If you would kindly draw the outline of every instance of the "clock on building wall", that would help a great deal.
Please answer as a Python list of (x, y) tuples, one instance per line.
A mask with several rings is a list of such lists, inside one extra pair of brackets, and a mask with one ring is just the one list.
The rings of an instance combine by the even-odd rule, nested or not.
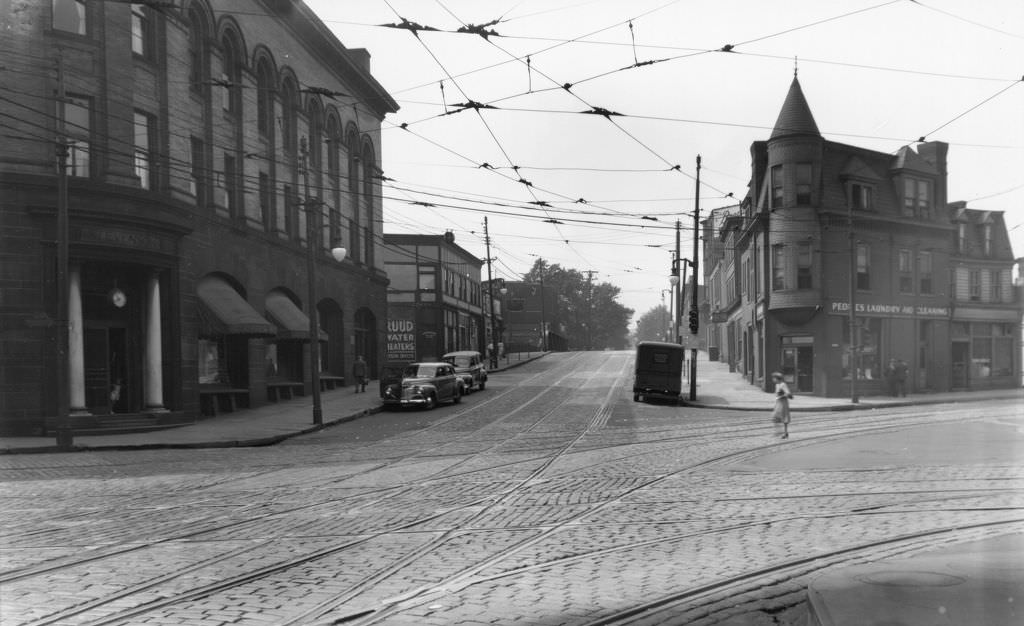
[(124, 307), (127, 301), (127, 297), (123, 290), (116, 287), (110, 291), (108, 295), (110, 301), (115, 307), (120, 308)]

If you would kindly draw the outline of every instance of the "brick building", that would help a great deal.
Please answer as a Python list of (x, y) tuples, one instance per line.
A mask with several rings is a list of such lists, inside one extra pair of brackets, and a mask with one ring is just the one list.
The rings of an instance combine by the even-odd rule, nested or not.
[(506, 352), (526, 352), (543, 350), (556, 351), (566, 351), (568, 347), (562, 310), (555, 289), (542, 283), (534, 283), (519, 281), (502, 281), (502, 287), (506, 290), (501, 295), (505, 312), (503, 340)]
[[(322, 372), (341, 377), (356, 352), (365, 354), (373, 367), (382, 347), (387, 281), (380, 255), (379, 122), (398, 105), (371, 76), (367, 51), (345, 48), (301, 0), (184, 0), (172, 8), (144, 4), (54, 0), (7, 3), (0, 57), (5, 138), (0, 147), (0, 248), (5, 254), (0, 285), (0, 433), (42, 433), (58, 411), (58, 390), (66, 385), (74, 429), (190, 421), (219, 402), (265, 404), (278, 384), (306, 393), (310, 386), (308, 311), (315, 306), (319, 315)], [(62, 203), (55, 147), (67, 146), (67, 203)], [(61, 218), (67, 206), (67, 272), (60, 272)], [(308, 302), (307, 262), (314, 264), (316, 302)], [(59, 355), (64, 314), (69, 328), (67, 358)], [(340, 263), (330, 253), (339, 246), (348, 250)], [(226, 397), (210, 394), (235, 389)]]
[(1001, 212), (967, 210), (965, 203), (947, 202), (947, 144), (932, 140), (888, 154), (823, 139), (795, 77), (770, 137), (751, 145), (752, 173), (747, 196), (740, 206), (718, 210), (703, 222), (705, 280), (709, 286), (709, 344), (718, 347), (719, 356), (756, 385), (769, 389), (771, 371), (781, 370), (793, 391), (831, 397), (888, 392), (884, 371), (891, 358), (907, 361), (909, 391), (920, 392), (1019, 386), (1022, 374), (1019, 355), (1021, 304), (1010, 284), (1014, 258)]
[(453, 234), (449, 231), (442, 235), (410, 234), (384, 234), (384, 262), (391, 282), (387, 290), (388, 312), (385, 357), (388, 362), (407, 362), (425, 360), (439, 360), (444, 353), (460, 350), (474, 350), (484, 354), (486, 336), (484, 307), (486, 299), (481, 286), (482, 260), (456, 244)]

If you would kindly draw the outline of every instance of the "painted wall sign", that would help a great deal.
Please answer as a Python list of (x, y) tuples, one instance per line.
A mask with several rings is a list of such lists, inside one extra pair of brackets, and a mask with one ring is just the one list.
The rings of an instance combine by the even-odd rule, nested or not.
[[(950, 311), (948, 307), (938, 307), (930, 306), (856, 302), (854, 311), (859, 314), (867, 314), (897, 316), (944, 317), (950, 317)], [(832, 301), (830, 310), (830, 314), (848, 314), (850, 309), (849, 302)]]
[(404, 361), (408, 362), (416, 360), (415, 321), (402, 319), (388, 319), (385, 356), (386, 361)]

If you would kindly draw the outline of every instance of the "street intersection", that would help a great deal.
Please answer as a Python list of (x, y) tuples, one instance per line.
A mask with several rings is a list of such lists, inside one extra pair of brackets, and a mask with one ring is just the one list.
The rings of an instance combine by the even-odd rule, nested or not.
[(956, 405), (903, 406), (865, 411), (796, 413), (789, 441), (774, 440), (767, 412), (652, 405), (631, 402), (629, 353), (558, 353), (492, 377), (487, 390), (435, 411), (387, 411), (262, 447), (112, 450), (1, 456), (4, 530), (0, 567), (0, 615), (4, 624), (738, 624), (802, 623), (807, 585), (821, 573), (879, 559), (923, 553), (944, 545), (1024, 532), (1020, 454), (1024, 447), (1024, 415), (1018, 401), (994, 399)]

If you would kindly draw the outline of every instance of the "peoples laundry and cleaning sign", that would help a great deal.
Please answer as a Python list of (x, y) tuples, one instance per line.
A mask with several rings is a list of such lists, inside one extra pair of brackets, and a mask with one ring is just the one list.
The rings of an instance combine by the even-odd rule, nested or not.
[[(895, 316), (944, 317), (948, 318), (950, 314), (950, 309), (946, 307), (884, 303), (878, 303), (856, 302), (854, 308), (855, 314), (867, 314), (872, 315)], [(849, 302), (832, 301), (830, 310), (830, 314), (849, 314), (850, 306)]]

